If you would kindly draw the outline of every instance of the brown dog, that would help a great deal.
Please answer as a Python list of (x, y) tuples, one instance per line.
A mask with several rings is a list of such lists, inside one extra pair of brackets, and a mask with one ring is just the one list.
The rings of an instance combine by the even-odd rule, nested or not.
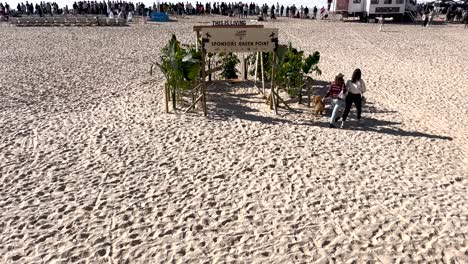
[(322, 100), (322, 97), (317, 95), (313, 97), (314, 107), (314, 112), (317, 116), (319, 114), (323, 115), (324, 109), (325, 109), (325, 105)]

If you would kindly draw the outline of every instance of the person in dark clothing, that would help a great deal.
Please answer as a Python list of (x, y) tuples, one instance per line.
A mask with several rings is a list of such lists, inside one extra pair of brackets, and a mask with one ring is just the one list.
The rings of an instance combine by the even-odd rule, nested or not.
[(317, 19), (317, 14), (318, 10), (316, 6), (314, 6), (313, 11), (313, 18), (316, 19)]
[(427, 27), (429, 20), (429, 13), (427, 10), (424, 14), (423, 27)]
[(76, 2), (75, 1), (73, 5), (72, 6), (72, 7), (74, 11), (74, 13), (75, 15), (77, 11), (78, 13), (78, 6)]
[(464, 16), (463, 18), (464, 24), (464, 28), (467, 29), (468, 27), (468, 10), (465, 10)]
[(341, 128), (343, 128), (347, 119), (348, 115), (353, 104), (356, 106), (358, 123), (361, 124), (362, 102), (362, 94), (366, 92), (366, 86), (364, 82), (361, 77), (361, 69), (355, 69), (353, 73), (352, 78), (346, 82), (346, 87), (347, 93), (345, 101), (345, 108), (342, 119)]
[(39, 16), (42, 17), (43, 15), (42, 9), (41, 6), (40, 7), (37, 3), (35, 8)]
[(33, 4), (29, 4), (29, 14), (34, 14), (34, 9)]

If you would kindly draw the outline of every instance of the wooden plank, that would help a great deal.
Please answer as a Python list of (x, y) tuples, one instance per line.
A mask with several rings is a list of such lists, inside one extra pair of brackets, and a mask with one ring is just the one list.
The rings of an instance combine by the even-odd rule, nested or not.
[(215, 72), (219, 71), (223, 69), (223, 66), (221, 65), (217, 67), (210, 70), (206, 72), (206, 75), (209, 75)]
[(272, 76), (271, 85), (272, 99), (273, 107), (276, 115), (277, 114), (278, 114), (277, 104), (277, 100), (275, 100), (275, 90), (276, 86), (275, 79), (275, 67), (274, 67), (276, 59), (276, 52), (273, 53), (272, 66)]
[(256, 87), (257, 80), (258, 66), (259, 56), (259, 52), (256, 53), (255, 68), (255, 76), (254, 83)]
[(291, 110), (290, 106), (280, 97), (277, 91), (274, 92), (277, 99), (283, 103), (288, 110)]
[(256, 87), (259, 92), (263, 97), (264, 98), (268, 100), (268, 97), (264, 94), (266, 93), (263, 93), (261, 89), (259, 87), (255, 86), (255, 89)]
[(165, 95), (165, 105), (166, 113), (170, 112), (169, 111), (169, 105), (168, 101), (169, 103), (168, 87), (167, 83), (166, 82), (164, 91)]
[(202, 99), (203, 95), (202, 93), (201, 95), (199, 95), (197, 99), (192, 103), (193, 104), (189, 106), (184, 112), (185, 113), (187, 113), (189, 111), (193, 108), (194, 108), (197, 103)]
[(206, 81), (205, 60), (205, 53), (203, 48), (201, 49), (202, 57), (202, 72), (201, 89), (203, 101), (202, 100), (204, 116), (207, 116), (207, 112), (206, 95)]
[(264, 71), (263, 55), (263, 52), (260, 52), (260, 56), (261, 70), (262, 85), (263, 93), (265, 93), (265, 86)]
[(198, 30), (196, 33), (196, 38), (195, 43), (196, 41), (195, 45), (197, 53), (199, 48), (198, 46), (198, 42), (200, 39), (200, 33)]

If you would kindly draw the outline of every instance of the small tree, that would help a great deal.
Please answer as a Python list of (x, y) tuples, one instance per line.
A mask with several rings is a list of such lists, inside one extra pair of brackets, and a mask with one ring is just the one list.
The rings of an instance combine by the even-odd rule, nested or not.
[(182, 47), (179, 41), (177, 40), (175, 35), (172, 36), (167, 45), (162, 50), (162, 54), (160, 58), (160, 62), (155, 62), (151, 65), (150, 74), (152, 75), (154, 66), (159, 67), (166, 79), (166, 86), (168, 89), (173, 102), (173, 109), (176, 109), (176, 98), (178, 93), (193, 88), (195, 84), (201, 68), (201, 53), (196, 51), (192, 46), (186, 49)]
[(221, 57), (221, 61), (223, 66), (223, 69), (221, 73), (221, 76), (226, 79), (234, 79), (238, 78), (238, 74), (237, 76), (238, 71), (236, 67), (240, 62), (239, 58), (234, 54), (232, 53), (222, 53), (218, 55)]
[(317, 51), (305, 58), (304, 51), (299, 51), (290, 44), (289, 46), (281, 45), (278, 48), (277, 55), (277, 59), (275, 63), (275, 69), (277, 73), (276, 78), (279, 84), (287, 89), (288, 94), (292, 96), (299, 96), (299, 103), (301, 103), (302, 93), (302, 89), (309, 74), (314, 72), (319, 76), (321, 72), (317, 65), (320, 59), (320, 53)]

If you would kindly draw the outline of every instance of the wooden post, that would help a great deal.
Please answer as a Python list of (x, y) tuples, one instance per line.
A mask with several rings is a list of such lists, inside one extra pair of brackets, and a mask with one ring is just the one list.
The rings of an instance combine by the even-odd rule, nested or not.
[(209, 72), (208, 77), (208, 81), (211, 82), (212, 80), (211, 64), (211, 58), (209, 58), (208, 61), (208, 74)]
[(299, 96), (299, 102), (297, 103), (302, 104), (302, 90), (303, 86), (301, 84), (299, 87), (299, 93), (298, 98)]
[(247, 58), (246, 60), (244, 52), (242, 57), (243, 61), (243, 79), (246, 80), (248, 79), (248, 69)]
[(196, 31), (196, 51), (198, 51), (198, 41), (200, 38), (200, 31)]
[(164, 91), (165, 97), (165, 105), (166, 113), (170, 112), (169, 111), (169, 102), (168, 87), (167, 82), (164, 87), (165, 93)]
[(193, 90), (192, 90), (191, 94), (192, 98), (192, 106), (194, 104), (195, 100), (195, 92), (197, 91)]
[(276, 115), (277, 113), (278, 115), (277, 107), (277, 103), (275, 99), (275, 69), (274, 67), (276, 59), (276, 52), (273, 53), (272, 66), (272, 70), (271, 79), (272, 77), (271, 84), (271, 90), (270, 95), (271, 93), (271, 99), (270, 104), (271, 108), (269, 109), (274, 109)]
[(265, 87), (264, 72), (263, 56), (263, 53), (264, 52), (260, 53), (260, 57), (261, 69), (262, 85), (263, 93), (265, 93)]
[(242, 59), (243, 63), (242, 65), (243, 67), (243, 79), (244, 81), (247, 80), (247, 71), (248, 67), (246, 58), (245, 57), (244, 55)]
[(255, 68), (255, 78), (254, 82), (256, 86), (257, 81), (258, 65), (259, 57), (259, 53), (258, 51), (256, 55)]
[(201, 86), (202, 97), (202, 101), (204, 116), (207, 116), (206, 94), (206, 80), (205, 61), (205, 53), (202, 45), (201, 49), (202, 63), (201, 67), (202, 67), (201, 71), (202, 75)]
[(252, 61), (250, 60), (248, 60), (247, 70), (249, 75), (249, 69), (250, 69), (252, 65)]
[(176, 87), (172, 87), (172, 92), (171, 97), (172, 95), (172, 101), (173, 111), (176, 111), (176, 92), (177, 88)]

